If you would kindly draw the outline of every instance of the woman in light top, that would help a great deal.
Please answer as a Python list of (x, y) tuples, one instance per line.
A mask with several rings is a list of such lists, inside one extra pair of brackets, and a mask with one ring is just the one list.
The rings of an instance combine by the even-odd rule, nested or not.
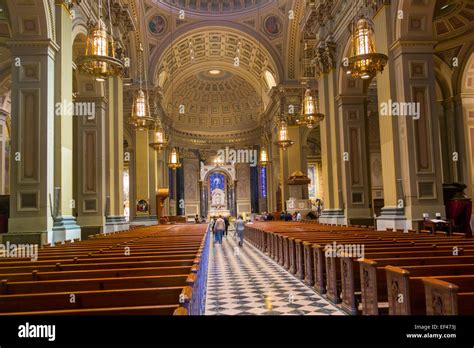
[(242, 216), (238, 216), (238, 217), (234, 224), (235, 224), (235, 229), (239, 242), (239, 246), (243, 246), (244, 236), (245, 223), (244, 222)]

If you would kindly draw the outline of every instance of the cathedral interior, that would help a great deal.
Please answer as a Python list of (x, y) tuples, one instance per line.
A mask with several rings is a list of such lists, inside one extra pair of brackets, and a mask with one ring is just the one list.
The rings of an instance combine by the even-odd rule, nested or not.
[[(474, 0), (0, 0), (0, 244), (39, 245), (39, 260), (69, 253), (80, 260), (88, 245), (91, 254), (104, 253), (120, 238), (136, 238), (141, 248), (163, 247), (159, 232), (170, 238), (168, 248), (199, 248), (200, 262), (187, 314), (212, 314), (219, 310), (204, 308), (205, 297), (200, 291), (207, 287), (208, 305), (219, 292), (219, 272), (207, 268), (226, 253), (211, 241), (215, 217), (225, 218), (232, 230), (239, 215), (245, 223), (246, 252), (253, 253), (244, 267), (265, 268), (280, 263), (282, 280), (290, 273), (328, 296), (329, 304), (317, 307), (325, 313), (382, 314), (367, 307), (368, 299), (350, 303), (331, 292), (330, 279), (318, 285), (318, 272), (311, 267), (316, 257), (317, 233), (347, 233), (352, 228), (384, 240), (388, 232), (403, 240), (432, 238), (441, 254), (449, 241), (463, 242), (464, 257), (469, 257), (474, 219), (471, 200), (474, 192)], [(468, 314), (474, 314), (474, 298), (459, 298)], [(474, 268), (468, 267), (445, 272), (474, 277)], [(431, 313), (446, 314), (434, 297)], [(378, 256), (367, 241), (365, 255)], [(391, 314), (399, 314), (397, 304), (387, 304)], [(407, 257), (416, 257), (415, 251), (405, 250)], [(268, 263), (250, 264), (260, 257)], [(390, 240), (390, 248), (401, 241)], [(171, 313), (181, 313), (183, 305)]]

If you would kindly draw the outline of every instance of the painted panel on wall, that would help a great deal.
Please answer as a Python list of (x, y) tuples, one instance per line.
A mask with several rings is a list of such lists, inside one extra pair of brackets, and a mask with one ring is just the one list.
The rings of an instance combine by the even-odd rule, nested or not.
[(220, 189), (224, 191), (225, 191), (225, 178), (224, 174), (218, 172), (214, 172), (209, 176), (210, 190), (211, 194), (216, 189)]

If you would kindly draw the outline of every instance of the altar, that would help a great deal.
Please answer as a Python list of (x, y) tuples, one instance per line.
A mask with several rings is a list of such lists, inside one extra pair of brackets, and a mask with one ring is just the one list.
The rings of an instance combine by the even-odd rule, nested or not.
[(235, 170), (233, 166), (224, 165), (218, 166), (206, 166), (202, 165), (201, 170), (201, 198), (202, 206), (201, 215), (209, 217), (219, 216), (227, 217), (235, 215), (235, 195), (234, 191), (235, 175)]
[(209, 216), (230, 216), (230, 211), (231, 210), (227, 209), (228, 205), (226, 194), (225, 189), (224, 191), (225, 185), (225, 177), (224, 177), (218, 173), (213, 173), (210, 177), (211, 201), (210, 203)]

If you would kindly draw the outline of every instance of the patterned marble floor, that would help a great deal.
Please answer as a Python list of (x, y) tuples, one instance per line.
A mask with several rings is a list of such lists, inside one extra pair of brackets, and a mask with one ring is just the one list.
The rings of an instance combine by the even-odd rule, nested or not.
[(210, 256), (207, 296), (205, 315), (344, 315), (344, 313), (319, 295), (282, 268), (271, 259), (246, 242), (242, 248), (238, 247), (233, 231), (229, 231), (229, 236), (223, 239), (223, 244), (212, 244)]

